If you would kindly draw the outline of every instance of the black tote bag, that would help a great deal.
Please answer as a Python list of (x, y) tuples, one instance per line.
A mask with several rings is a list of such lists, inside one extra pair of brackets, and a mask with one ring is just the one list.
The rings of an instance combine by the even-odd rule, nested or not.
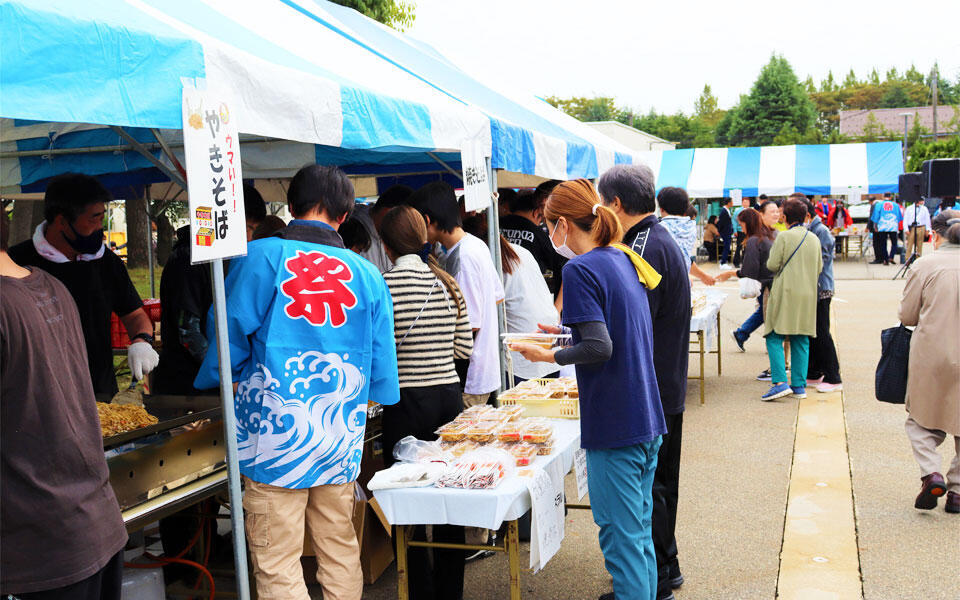
[(875, 379), (875, 395), (879, 401), (897, 404), (904, 404), (907, 386), (909, 354), (912, 332), (901, 324), (895, 327), (886, 329), (881, 332), (881, 357), (877, 367)]

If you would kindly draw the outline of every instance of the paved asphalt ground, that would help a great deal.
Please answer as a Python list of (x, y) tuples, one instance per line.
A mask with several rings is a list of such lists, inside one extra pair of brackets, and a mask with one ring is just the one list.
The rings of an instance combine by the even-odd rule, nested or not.
[[(758, 398), (766, 388), (753, 377), (768, 365), (762, 338), (756, 335), (747, 342), (746, 353), (737, 352), (728, 334), (752, 309), (754, 302), (740, 299), (733, 281), (724, 287), (731, 293), (723, 312), (723, 376), (717, 377), (715, 356), (707, 358), (706, 405), (699, 406), (696, 382), (690, 381), (685, 419), (678, 534), (681, 566), (687, 583), (675, 593), (678, 600), (711, 599), (775, 599), (797, 416), (797, 400), (762, 403)], [(903, 430), (904, 408), (877, 402), (873, 396), (873, 374), (879, 355), (879, 331), (895, 324), (903, 281), (890, 281), (897, 268), (849, 262), (837, 264), (837, 295), (834, 303), (835, 327), (845, 387), (844, 402), (864, 599), (871, 600), (960, 599), (960, 516), (937, 511), (915, 511), (912, 500), (919, 489), (919, 475)], [(597, 530), (588, 511), (571, 511), (567, 518), (566, 538), (560, 551), (540, 574), (522, 574), (524, 599), (592, 599), (612, 589), (597, 542)], [(472, 600), (509, 598), (506, 557), (499, 555), (467, 565), (464, 597)], [(367, 586), (363, 597), (373, 600), (396, 598), (396, 573), (391, 566), (375, 585)], [(576, 497), (572, 474), (567, 481), (568, 497)], [(319, 587), (313, 587), (313, 597), (321, 598)], [(528, 561), (525, 546), (520, 562)], [(847, 598), (826, 594), (817, 598)]]

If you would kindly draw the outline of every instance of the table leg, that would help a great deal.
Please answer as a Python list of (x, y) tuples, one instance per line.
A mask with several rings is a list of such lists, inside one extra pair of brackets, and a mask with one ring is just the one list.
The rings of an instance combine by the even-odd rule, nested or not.
[(409, 600), (409, 574), (407, 562), (407, 550), (408, 532), (412, 526), (402, 525), (396, 526), (396, 548), (398, 600)]
[(704, 332), (705, 331), (701, 330), (697, 332), (699, 345), (699, 365), (700, 369), (699, 374), (700, 400), (700, 404), (704, 406), (704, 394), (705, 372), (705, 355)]
[(510, 579), (510, 596), (511, 600), (521, 600), (520, 574), (519, 545), (518, 522), (514, 520), (508, 523), (505, 543), (509, 561)]
[(722, 375), (721, 345), (722, 336), (721, 331), (721, 327), (720, 312), (718, 309), (717, 318), (717, 334), (716, 338), (717, 348), (718, 372), (718, 376)]

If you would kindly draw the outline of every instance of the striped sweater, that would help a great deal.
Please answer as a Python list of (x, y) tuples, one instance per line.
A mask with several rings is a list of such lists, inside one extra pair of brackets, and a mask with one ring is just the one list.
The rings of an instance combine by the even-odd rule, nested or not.
[[(394, 308), (395, 336), (400, 387), (422, 387), (460, 382), (454, 366), (454, 358), (463, 359), (470, 356), (474, 344), (465, 301), (458, 289), (456, 299), (451, 299), (446, 287), (417, 255), (405, 255), (398, 258), (393, 269), (383, 274), (392, 296)], [(457, 305), (461, 308), (458, 318)]]

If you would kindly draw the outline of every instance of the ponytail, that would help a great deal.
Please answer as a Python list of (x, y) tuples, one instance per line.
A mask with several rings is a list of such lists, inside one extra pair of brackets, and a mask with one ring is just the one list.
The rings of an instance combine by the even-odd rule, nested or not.
[(599, 246), (607, 246), (613, 243), (620, 242), (623, 236), (622, 226), (616, 214), (609, 208), (601, 204), (597, 204), (595, 210), (596, 218), (591, 228), (591, 233), (594, 240)]
[(385, 246), (398, 256), (409, 255), (418, 255), (427, 265), (436, 278), (445, 286), (451, 298), (457, 306), (458, 319), (461, 314), (460, 298), (462, 294), (459, 287), (453, 277), (441, 268), (435, 257), (430, 252), (431, 245), (427, 243), (427, 230), (423, 216), (410, 206), (401, 205), (393, 208), (388, 211), (381, 222), (380, 235)]
[(560, 183), (550, 195), (544, 208), (544, 214), (548, 221), (555, 222), (562, 216), (570, 223), (575, 224), (582, 230), (591, 234), (594, 242), (600, 246), (606, 246), (620, 241), (622, 237), (622, 225), (614, 212), (602, 204), (593, 184), (586, 178)]
[(427, 257), (426, 264), (434, 275), (445, 287), (451, 298), (454, 302), (457, 308), (457, 317), (459, 318), (462, 312), (460, 300), (463, 295), (457, 283), (453, 277), (441, 267), (435, 257), (432, 254)]

